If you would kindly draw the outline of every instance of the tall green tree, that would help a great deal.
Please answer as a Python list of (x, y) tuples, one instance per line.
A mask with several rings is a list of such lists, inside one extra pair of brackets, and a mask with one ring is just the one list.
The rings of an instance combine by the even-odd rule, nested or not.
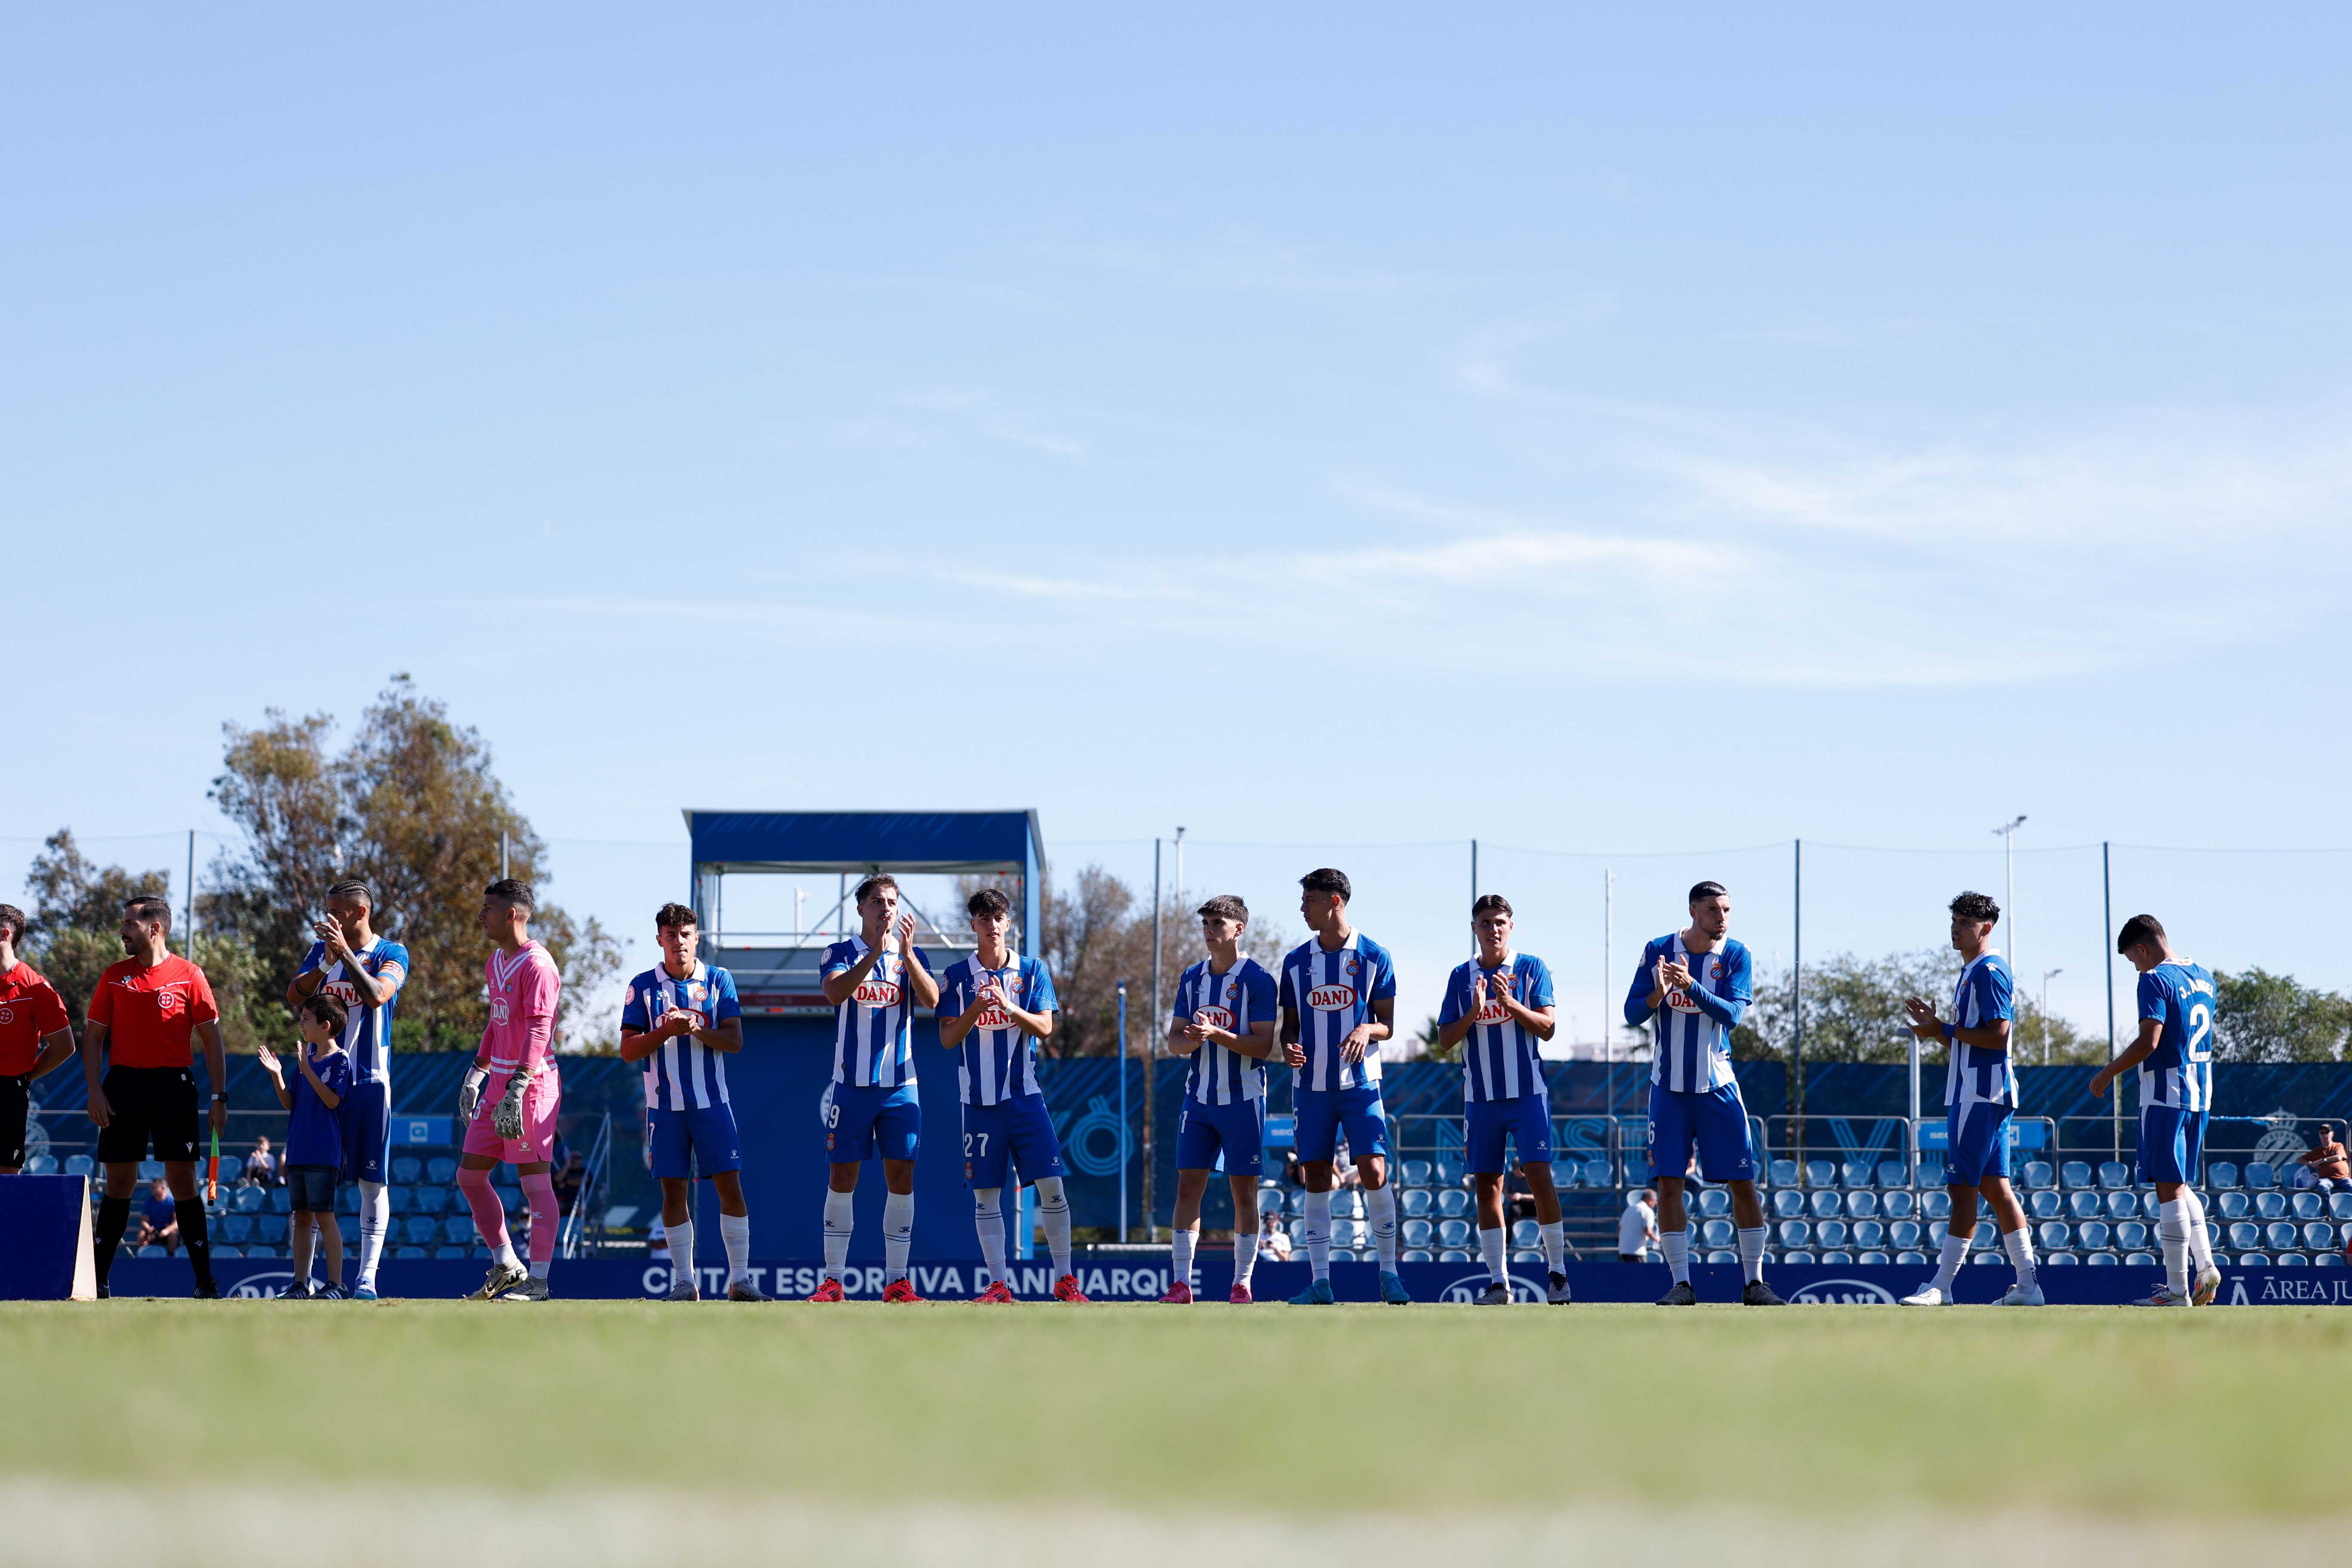
[(2300, 984), (2293, 978), (2253, 968), (2236, 973), (2216, 973), (2214, 1058), (2224, 1062), (2274, 1063), (2344, 1060), (2352, 1033), (2352, 998)]
[[(1904, 1001), (1914, 994), (1925, 998), (1945, 1012), (1961, 964), (1958, 953), (1947, 948), (1867, 957), (1840, 952), (1806, 966), (1801, 979), (1806, 1061), (1903, 1063), (1908, 1060), (1910, 1037)], [(2011, 1044), (2015, 1061), (2023, 1066), (2093, 1063), (2107, 1059), (2105, 1041), (2084, 1035), (2064, 1018), (2043, 1014), (2035, 999), (2020, 994)], [(1787, 969), (1759, 983), (1754, 1003), (1732, 1041), (1735, 1058), (1787, 1059), (1793, 1045), (1795, 976)], [(1941, 1062), (1946, 1049), (1938, 1041), (1925, 1048), (1926, 1059)]]
[[(403, 1047), (466, 1047), (478, 1040), (486, 1018), (481, 976), (487, 941), (478, 921), (481, 889), (499, 876), (503, 836), (509, 874), (543, 885), (548, 879), (545, 847), (495, 775), (489, 746), (478, 731), (452, 723), (443, 703), (421, 695), (407, 676), (398, 675), (363, 713), (347, 746), (332, 750), (335, 721), (324, 713), (292, 719), (273, 709), (254, 730), (227, 723), (223, 769), (212, 797), (244, 831), (244, 842), (214, 863), (205, 923), (244, 937), (273, 986), (283, 987), (312, 940), (310, 928), (326, 889), (345, 877), (365, 878), (376, 889), (376, 928), (409, 948), (412, 966), (401, 999), (394, 1039)], [(563, 973), (566, 991), (557, 1037), (566, 1050), (610, 1048), (613, 1021), (588, 1016), (592, 994), (619, 968), (620, 946), (593, 919), (583, 921), (543, 900), (532, 925)]]

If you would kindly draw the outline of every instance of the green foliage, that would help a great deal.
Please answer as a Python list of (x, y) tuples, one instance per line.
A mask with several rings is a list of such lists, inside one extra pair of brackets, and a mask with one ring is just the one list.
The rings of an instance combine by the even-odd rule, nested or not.
[[(1949, 947), (1867, 958), (1843, 952), (1807, 965), (1801, 979), (1806, 1061), (1897, 1063), (1907, 1062), (1911, 1039), (1904, 1002), (1920, 996), (1946, 1015), (1961, 961)], [(2016, 1063), (2028, 1066), (2104, 1062), (2108, 1055), (2105, 1040), (2084, 1035), (2063, 1018), (2044, 1015), (2034, 999), (2021, 994), (2011, 1042)], [(1738, 1059), (1787, 1059), (1794, 1036), (1793, 976), (1786, 970), (1759, 984), (1755, 1001), (1731, 1043)], [(1947, 1050), (1939, 1040), (1923, 1047), (1925, 1059), (1941, 1062)]]
[[(28, 942), (49, 932), (69, 930), (104, 933), (112, 939), (130, 898), (144, 894), (169, 896), (170, 873), (160, 869), (133, 874), (119, 867), (98, 868), (80, 852), (69, 828), (61, 828), (47, 838), (29, 867), (25, 883), (37, 902), (26, 925)], [(118, 942), (110, 963), (122, 955)]]
[(2292, 978), (2254, 968), (2241, 973), (2216, 974), (2214, 1059), (2226, 1062), (2275, 1063), (2341, 1060), (2352, 1034), (2352, 998), (2300, 984)]

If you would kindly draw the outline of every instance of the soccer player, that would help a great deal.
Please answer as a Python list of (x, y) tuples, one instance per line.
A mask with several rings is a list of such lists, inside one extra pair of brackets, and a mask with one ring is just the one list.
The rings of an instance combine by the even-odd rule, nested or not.
[(1727, 1185), (1732, 1197), (1746, 1306), (1785, 1305), (1762, 1277), (1767, 1226), (1755, 1183), (1756, 1163), (1745, 1108), (1730, 1062), (1729, 1039), (1752, 999), (1752, 957), (1743, 944), (1727, 937), (1731, 902), (1722, 884), (1706, 879), (1688, 890), (1689, 927), (1647, 943), (1622, 1014), (1631, 1027), (1656, 1019), (1650, 1108), (1652, 1184), (1658, 1194), (1657, 1226), (1673, 1282), (1659, 1306), (1691, 1305), (1697, 1300), (1689, 1279), (1689, 1227), (1684, 1189), (1695, 1150), (1704, 1179)]
[(312, 925), (316, 938), (288, 990), (288, 1004), (299, 1013), (309, 996), (322, 994), (339, 1002), (346, 1019), (340, 1044), (352, 1079), (342, 1100), (341, 1132), (346, 1144), (341, 1163), (341, 1178), (357, 1182), (361, 1192), (359, 1266), (351, 1295), (353, 1300), (376, 1300), (377, 1271), (389, 1226), (390, 1068), (392, 1031), (398, 994), (406, 978), (409, 958), (405, 946), (377, 935), (372, 929), (373, 890), (364, 880), (350, 879), (330, 888), (323, 900), (325, 917)]
[(699, 1293), (694, 1264), (693, 1181), (697, 1171), (713, 1184), (720, 1207), (719, 1226), (728, 1262), (727, 1298), (740, 1302), (768, 1300), (749, 1279), (750, 1221), (740, 1183), (740, 1140), (726, 1082), (725, 1058), (743, 1048), (740, 1005), (730, 972), (698, 960), (698, 922), (689, 908), (671, 901), (656, 911), (656, 937), (664, 961), (629, 982), (622, 1012), (620, 1053), (625, 1060), (643, 1060), (652, 1172), (662, 1192), (662, 1215), (672, 1253), (672, 1300), (696, 1300)]
[(2027, 1217), (2008, 1183), (2009, 1131), (2017, 1106), (2016, 1084), (2009, 1056), (2013, 1008), (2013, 978), (2004, 958), (1986, 945), (2001, 913), (1996, 902), (1982, 893), (1964, 892), (1950, 902), (1950, 941), (1964, 961), (1954, 992), (1951, 1022), (1938, 1017), (1932, 1005), (1918, 997), (1906, 1000), (1913, 1033), (1923, 1040), (1948, 1042), (1948, 1184), (1951, 1205), (1937, 1275), (1928, 1286), (1904, 1300), (1904, 1305), (1950, 1305), (1958, 1274), (1973, 1240), (1979, 1193), (1991, 1209), (2017, 1278), (2000, 1304), (2034, 1307), (2043, 1302)]
[(16, 949), (27, 922), (23, 910), (0, 902), (0, 1174), (12, 1175), (19, 1173), (26, 1156), (31, 1083), (64, 1063), (75, 1051), (68, 1014), (58, 993), (46, 979), (17, 957)]
[(978, 945), (975, 952), (948, 967), (937, 1005), (940, 1042), (959, 1051), (966, 1177), (974, 1197), (977, 1231), (992, 1282), (975, 1300), (1002, 1305), (1014, 1301), (1007, 1279), (1001, 1196), (1010, 1169), (1034, 1184), (1055, 1278), (1054, 1296), (1065, 1302), (1087, 1302), (1072, 1270), (1071, 1224), (1060, 1145), (1037, 1080), (1034, 1041), (1052, 1037), (1059, 1003), (1044, 963), (1010, 951), (1011, 905), (1003, 891), (986, 888), (971, 895), (967, 905)]
[(1439, 1045), (1463, 1045), (1466, 1163), (1475, 1182), (1480, 1252), (1490, 1271), (1490, 1285), (1474, 1300), (1485, 1306), (1511, 1302), (1504, 1199), (1507, 1138), (1514, 1145), (1523, 1175), (1532, 1192), (1549, 1275), (1548, 1303), (1567, 1304), (1571, 1298), (1565, 1268), (1564, 1223), (1551, 1169), (1551, 1124), (1538, 1043), (1551, 1038), (1557, 1026), (1552, 976), (1541, 958), (1512, 951), (1513, 910), (1506, 898), (1492, 893), (1477, 897), (1470, 913), (1477, 955), (1452, 972), (1441, 1009)]
[(2153, 1307), (2210, 1306), (2223, 1280), (2213, 1262), (2206, 1213), (2193, 1184), (2200, 1168), (2211, 1097), (2211, 1039), (2216, 997), (2213, 976), (2202, 966), (2176, 955), (2158, 920), (2143, 913), (2126, 921), (2118, 936), (2117, 949), (2138, 971), (2138, 1034), (2134, 1043), (2092, 1077), (2091, 1094), (2104, 1095), (2126, 1069), (2137, 1068), (2140, 1092), (2139, 1177), (2156, 1186), (2167, 1281), (2144, 1304)]
[(1312, 1275), (1308, 1289), (1290, 1300), (1291, 1305), (1328, 1305), (1335, 1301), (1329, 1277), (1331, 1191), (1338, 1137), (1343, 1127), (1360, 1179), (1378, 1254), (1380, 1299), (1390, 1305), (1411, 1303), (1398, 1273), (1396, 1208), (1393, 1191), (1386, 1184), (1387, 1126), (1380, 1089), (1381, 1041), (1392, 1035), (1396, 973), (1389, 952), (1349, 925), (1351, 884), (1342, 871), (1323, 867), (1301, 878), (1301, 914), (1314, 934), (1283, 961), (1278, 991), (1285, 1061), (1294, 1072), (1295, 1150), (1307, 1190), (1305, 1233)]
[(190, 1041), (200, 1038), (212, 1086), (208, 1128), (217, 1135), (226, 1125), (226, 1054), (215, 997), (201, 966), (169, 952), (170, 907), (161, 896), (142, 894), (127, 900), (118, 933), (127, 958), (105, 969), (89, 1001), (82, 1047), (89, 1119), (99, 1129), (97, 1157), (106, 1172), (95, 1237), (98, 1294), (107, 1296), (110, 1269), (129, 1216), (140, 1163), (152, 1143), (173, 1198), (181, 1235), (194, 1273), (196, 1299), (216, 1299), (204, 1205), (196, 1191), (194, 1173), (199, 1128)]
[[(461, 1085), (457, 1114), (467, 1125), (457, 1181), (493, 1261), (483, 1284), (467, 1300), (548, 1300), (549, 1279), (562, 1218), (549, 1172), (560, 1104), (560, 1081), (552, 1056), (552, 1037), (562, 985), (560, 972), (545, 947), (528, 934), (536, 895), (528, 882), (509, 878), (491, 882), (485, 891), (479, 920), (496, 945), (484, 969), (489, 1016), (477, 1058)], [(488, 1173), (502, 1162), (514, 1163), (531, 1212), (528, 1270), (518, 1258), (509, 1237), (502, 1205)]]
[(879, 1152), (884, 1166), (885, 1302), (919, 1302), (908, 1272), (915, 1210), (913, 1184), (921, 1120), (910, 1031), (913, 1007), (936, 1007), (940, 989), (927, 955), (913, 942), (914, 920), (899, 913), (900, 889), (886, 873), (869, 877), (855, 891), (863, 934), (828, 947), (821, 958), (822, 992), (836, 1010), (835, 1068), (824, 1110), (830, 1172), (823, 1221), (824, 1276), (810, 1301), (843, 1301), (842, 1278), (854, 1232), (854, 1195), (863, 1162)]
[[(281, 1107), (289, 1112), (285, 1176), (290, 1197), (292, 1282), (286, 1293), (288, 1299), (344, 1299), (342, 1243), (334, 1204), (347, 1144), (341, 1116), (352, 1083), (352, 1066), (340, 1044), (349, 1024), (344, 1006), (335, 996), (313, 993), (296, 1010), (299, 1041), (294, 1055), (296, 1072), (289, 1077), (277, 1056), (264, 1044), (258, 1054), (259, 1065), (271, 1077)], [(314, 1293), (310, 1282), (314, 1234), (323, 1258), (328, 1284)]]
[(1177, 1144), (1178, 1187), (1171, 1226), (1171, 1285), (1162, 1303), (1189, 1304), (1201, 1206), (1212, 1172), (1224, 1170), (1234, 1203), (1234, 1270), (1229, 1299), (1233, 1304), (1250, 1304), (1257, 1227), (1256, 1186), (1263, 1165), (1265, 1058), (1273, 1052), (1276, 996), (1273, 975), (1239, 951), (1249, 917), (1242, 899), (1226, 894), (1212, 899), (1198, 908), (1207, 957), (1186, 969), (1177, 984), (1166, 1039), (1171, 1054), (1191, 1057)]

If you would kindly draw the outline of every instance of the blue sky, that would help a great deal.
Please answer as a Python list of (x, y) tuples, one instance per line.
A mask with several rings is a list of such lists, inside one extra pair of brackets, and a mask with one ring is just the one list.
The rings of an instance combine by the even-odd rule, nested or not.
[[(1150, 837), (1189, 826), (1188, 871), (1286, 911), (1296, 872), (1328, 858), (1357, 871), (1360, 922), (1398, 947), (1411, 1010), (1431, 1006), (1460, 933), (1469, 840), (1575, 854), (1485, 857), (1582, 1017), (1599, 1013), (1601, 875), (1617, 866), (1619, 952), (1678, 918), (1682, 884), (1731, 868), (1740, 930), (1769, 957), (1791, 947), (1788, 838), (1914, 850), (1809, 855), (1805, 947), (1880, 952), (1937, 942), (1949, 892), (2001, 875), (1990, 826), (2019, 811), (2019, 955), (2070, 1015), (2104, 1025), (2097, 845), (2337, 847), (2351, 484), (2351, 21), (2318, 6), (2224, 18), (2183, 8), (1981, 9), (1937, 19), (1876, 10), (1215, 11), (1110, 18), (1087, 9), (510, 9), (375, 16), (119, 9), (1, 18), (0, 453), (21, 741), (0, 784), (0, 897), (41, 833), (67, 822), (112, 858), (163, 860), (127, 836), (221, 826), (205, 800), (225, 719), (359, 707), (399, 669), (487, 733), (522, 805), (556, 847), (556, 895), (632, 931), (683, 876), (681, 805), (1037, 805), (1056, 859), (1148, 874)], [(2313, 903), (2345, 857), (2116, 854), (2118, 905), (2158, 910), (2198, 957), (2352, 984)]]

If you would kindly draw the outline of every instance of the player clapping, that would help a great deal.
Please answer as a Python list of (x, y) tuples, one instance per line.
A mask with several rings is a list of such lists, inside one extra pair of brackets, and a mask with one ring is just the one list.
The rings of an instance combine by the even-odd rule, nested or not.
[(1201, 1205), (1213, 1171), (1225, 1171), (1234, 1205), (1234, 1272), (1228, 1300), (1247, 1305), (1255, 1255), (1257, 1180), (1263, 1167), (1265, 1059), (1273, 1052), (1276, 994), (1274, 977), (1238, 949), (1249, 918), (1244, 900), (1230, 895), (1212, 899), (1198, 909), (1208, 956), (1187, 969), (1178, 982), (1166, 1039), (1171, 1054), (1191, 1057), (1177, 1144), (1178, 1188), (1171, 1225), (1171, 1285), (1162, 1303), (1188, 1304), (1192, 1301), (1191, 1275), (1199, 1236)]

